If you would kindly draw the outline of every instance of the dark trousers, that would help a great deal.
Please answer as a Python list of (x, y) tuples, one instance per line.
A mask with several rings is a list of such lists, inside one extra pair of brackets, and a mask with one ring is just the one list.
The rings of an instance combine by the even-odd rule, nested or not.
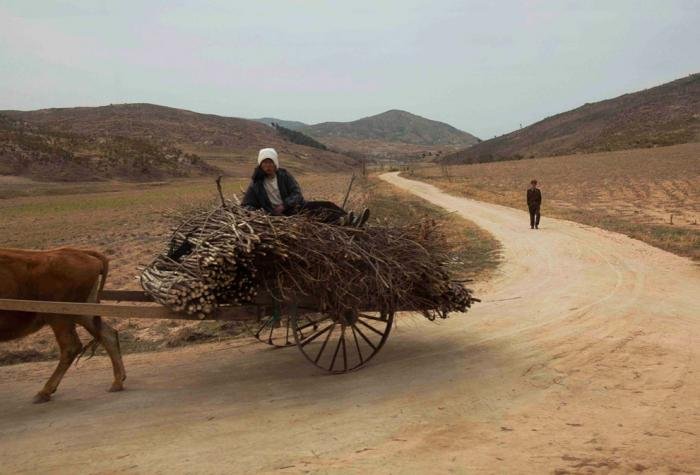
[(285, 215), (302, 214), (306, 214), (312, 219), (326, 223), (335, 223), (338, 219), (347, 214), (344, 210), (335, 204), (329, 201), (307, 201), (302, 206), (289, 209), (285, 211)]
[(534, 227), (538, 227), (540, 220), (540, 206), (536, 205), (532, 206), (533, 205), (529, 206), (530, 222), (531, 228)]

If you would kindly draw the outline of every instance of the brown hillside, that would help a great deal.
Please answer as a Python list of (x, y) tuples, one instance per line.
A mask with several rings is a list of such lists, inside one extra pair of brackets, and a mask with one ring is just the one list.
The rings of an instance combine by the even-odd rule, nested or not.
[(469, 148), (447, 156), (443, 160), (449, 163), (472, 163), (580, 153), (589, 153), (662, 146), (700, 141), (700, 74), (696, 74), (656, 87), (591, 104), (586, 104), (576, 109), (553, 116), (524, 128), (494, 139), (488, 140)]
[(185, 110), (149, 104), (121, 104), (97, 107), (55, 108), (24, 112), (16, 111), (1, 111), (5, 115), (30, 122), (45, 129), (58, 132), (68, 132), (94, 136), (105, 135), (116, 135), (178, 144), (199, 146), (218, 145), (239, 147), (271, 139), (276, 134), (263, 124), (247, 120), (199, 113)]
[(187, 177), (216, 174), (221, 172), (208, 164), (197, 155), (188, 153), (170, 145), (156, 143), (143, 139), (118, 136), (92, 136), (44, 130), (37, 126), (0, 115), (0, 175), (20, 176), (45, 181), (79, 181), (113, 179), (139, 181), (175, 177)]
[(34, 111), (2, 111), (1, 113), (13, 119), (23, 121), (50, 133), (68, 133), (94, 138), (121, 137), (145, 141), (158, 145), (175, 147), (191, 153), (195, 153), (227, 171), (238, 170), (237, 165), (249, 165), (253, 163), (258, 149), (264, 147), (276, 147), (281, 154), (284, 166), (294, 169), (317, 169), (321, 171), (333, 171), (347, 169), (354, 165), (355, 161), (343, 155), (293, 143), (287, 140), (273, 128), (251, 120), (198, 113), (185, 110), (149, 104), (122, 104), (108, 106), (47, 109)]

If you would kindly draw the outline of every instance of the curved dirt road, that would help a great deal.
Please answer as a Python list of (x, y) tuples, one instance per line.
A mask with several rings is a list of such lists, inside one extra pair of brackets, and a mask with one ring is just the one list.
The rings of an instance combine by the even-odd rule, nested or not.
[(53, 402), (38, 407), (28, 403), (53, 364), (27, 364), (0, 368), (0, 472), (67, 472), (269, 472), (440, 473), (449, 471), (510, 473), (545, 472), (696, 472), (700, 470), (700, 382), (698, 361), (700, 324), (700, 270), (689, 261), (617, 234), (545, 217), (540, 231), (530, 231), (525, 212), (445, 195), (434, 187), (389, 174), (383, 179), (470, 219), (495, 235), (504, 246), (504, 263), (493, 280), (477, 289), (485, 301), (469, 313), (435, 324), (413, 316), (402, 317), (381, 354), (364, 370), (344, 376), (324, 376), (305, 363), (296, 349), (272, 350), (246, 341), (211, 344), (160, 353), (132, 355), (125, 359), (129, 376), (125, 393), (105, 393), (110, 377), (107, 360), (97, 358), (69, 372)]

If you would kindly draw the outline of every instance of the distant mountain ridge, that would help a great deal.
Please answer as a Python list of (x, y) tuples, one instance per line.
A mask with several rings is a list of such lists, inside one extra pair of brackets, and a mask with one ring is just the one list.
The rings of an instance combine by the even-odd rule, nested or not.
[(276, 124), (289, 129), (300, 131), (315, 138), (340, 137), (359, 140), (381, 140), (393, 142), (401, 142), (419, 145), (441, 145), (462, 146), (469, 145), (479, 142), (479, 138), (445, 123), (425, 118), (402, 110), (393, 109), (385, 112), (353, 121), (345, 122), (334, 121), (315, 124), (307, 124), (303, 122), (267, 117), (253, 120), (269, 125)]
[(470, 146), (479, 142), (479, 138), (445, 123), (429, 119), (401, 110), (394, 109), (379, 114), (348, 122), (328, 122), (302, 127), (300, 131), (330, 146), (343, 150), (362, 152), (377, 156), (400, 155), (424, 150), (429, 151), (446, 149), (453, 150)]
[(395, 142), (402, 142), (421, 145), (470, 145), (479, 141), (476, 137), (445, 123), (432, 120), (401, 110), (390, 110), (379, 114), (349, 122), (327, 122), (304, 127), (302, 131), (311, 135), (321, 138), (338, 136), (360, 140), (385, 140)]
[(700, 73), (692, 75), (655, 87), (594, 103), (589, 103), (570, 111), (558, 114), (521, 129), (493, 139), (487, 140), (473, 146), (446, 156), (442, 159), (448, 163), (472, 163), (580, 153), (589, 153), (660, 146), (700, 141)]
[(253, 119), (253, 120), (270, 126), (274, 123), (291, 130), (300, 130), (303, 128), (308, 126), (308, 124), (299, 121), (287, 120), (279, 119), (271, 117), (263, 117), (265, 118)]

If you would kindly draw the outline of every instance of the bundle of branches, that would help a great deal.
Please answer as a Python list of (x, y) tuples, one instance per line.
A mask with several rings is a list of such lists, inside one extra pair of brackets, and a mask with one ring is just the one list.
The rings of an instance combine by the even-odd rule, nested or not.
[(259, 291), (281, 300), (293, 300), (303, 296), (313, 301), (319, 311), (337, 315), (350, 311), (374, 309), (378, 311), (411, 310), (421, 311), (431, 320), (437, 317), (446, 318), (449, 311), (466, 311), (476, 299), (458, 282), (451, 281), (447, 265), (450, 255), (438, 223), (428, 219), (417, 225), (397, 227), (381, 226), (358, 228), (327, 224), (312, 220), (305, 216), (277, 217), (247, 210), (234, 203), (212, 209), (195, 211), (183, 217), (174, 232), (167, 252), (158, 256), (141, 274), (142, 287), (157, 301), (174, 309), (204, 318), (219, 305), (234, 305), (252, 303)]

